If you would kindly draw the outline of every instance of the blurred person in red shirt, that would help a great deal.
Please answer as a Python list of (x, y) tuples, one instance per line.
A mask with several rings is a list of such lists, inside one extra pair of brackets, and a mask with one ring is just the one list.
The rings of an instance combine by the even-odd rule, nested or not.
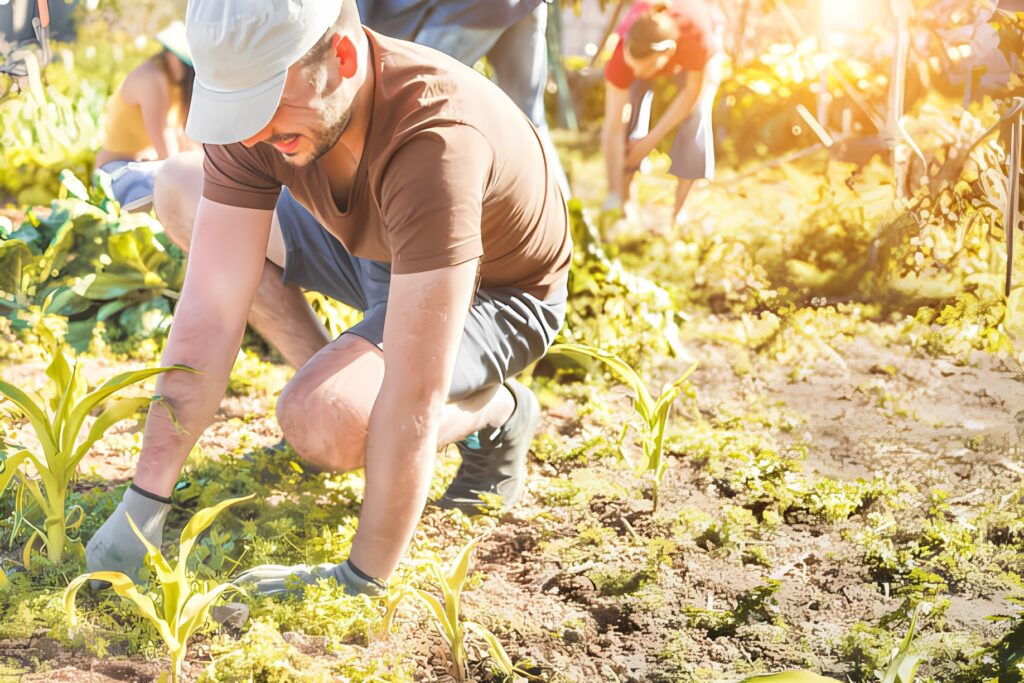
[[(606, 99), (602, 145), (609, 189), (603, 210), (620, 210), (628, 200), (631, 179), (643, 160), (673, 129), (677, 129), (670, 153), (672, 162), (669, 171), (679, 179), (673, 216), (675, 221), (682, 222), (682, 210), (695, 180), (713, 177), (715, 164), (711, 111), (720, 80), (721, 37), (713, 10), (702, 0), (657, 0), (636, 2), (616, 30), (618, 42), (605, 70)], [(654, 87), (676, 86), (679, 90), (655, 125), (650, 125)]]

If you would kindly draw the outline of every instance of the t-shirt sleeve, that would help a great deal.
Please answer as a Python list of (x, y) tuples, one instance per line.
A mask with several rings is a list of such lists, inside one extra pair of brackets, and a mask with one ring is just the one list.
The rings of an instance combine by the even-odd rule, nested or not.
[(621, 89), (628, 89), (635, 79), (634, 73), (626, 63), (624, 55), (624, 50), (625, 40), (620, 38), (605, 68), (605, 77), (608, 82), (614, 86)]
[(677, 8), (676, 20), (679, 25), (680, 32), (677, 41), (677, 52), (674, 62), (684, 69), (694, 71), (702, 71), (713, 54), (714, 30), (710, 10), (706, 5), (693, 4)]
[(271, 160), (264, 154), (259, 145), (248, 149), (240, 143), (226, 145), (205, 145), (203, 197), (218, 203), (245, 208), (260, 209), (273, 209), (281, 192), (282, 182), (273, 176)]
[(703, 71), (713, 53), (711, 47), (711, 36), (700, 26), (688, 26), (682, 30), (679, 42), (678, 53), (675, 61), (684, 69), (692, 71)]
[(686, 48), (682, 50), (676, 61), (682, 69), (692, 71), (700, 71), (704, 70), (711, 56), (711, 52), (704, 45), (694, 42), (689, 44)]
[(480, 132), (469, 126), (457, 124), (435, 128), (419, 133), (400, 147), (391, 157), (381, 178), (380, 203), (392, 253), (391, 271), (396, 274), (424, 272), (457, 265), (483, 256), (481, 225), (485, 190), (490, 180), (494, 159), (493, 148)]

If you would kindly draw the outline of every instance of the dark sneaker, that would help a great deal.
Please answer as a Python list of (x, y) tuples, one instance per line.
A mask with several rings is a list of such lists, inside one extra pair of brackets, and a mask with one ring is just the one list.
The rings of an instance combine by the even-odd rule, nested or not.
[(463, 458), (458, 472), (446, 491), (437, 502), (437, 506), (446, 509), (459, 509), (468, 514), (477, 514), (488, 505), (479, 495), (483, 493), (501, 496), (501, 510), (507, 509), (519, 501), (525, 488), (526, 470), (526, 457), (538, 425), (540, 414), (539, 402), (531, 390), (513, 379), (504, 383), (511, 392), (516, 404), (513, 413), (504, 426), (490, 431), (484, 429), (456, 444)]

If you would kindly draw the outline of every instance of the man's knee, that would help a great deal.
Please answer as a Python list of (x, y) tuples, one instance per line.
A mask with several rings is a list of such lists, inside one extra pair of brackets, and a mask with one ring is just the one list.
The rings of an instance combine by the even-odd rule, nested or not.
[(366, 437), (368, 431), (369, 407), (355, 404), (352, 397), (331, 389), (330, 385), (315, 385), (304, 380), (300, 374), (287, 385), (278, 398), (276, 414), (285, 439), (302, 458), (319, 469), (329, 471), (347, 471), (364, 466)]
[(203, 155), (199, 152), (184, 152), (166, 160), (156, 175), (154, 185), (153, 201), (157, 216), (171, 240), (187, 252), (191, 236), (192, 225), (202, 190), (203, 176)]

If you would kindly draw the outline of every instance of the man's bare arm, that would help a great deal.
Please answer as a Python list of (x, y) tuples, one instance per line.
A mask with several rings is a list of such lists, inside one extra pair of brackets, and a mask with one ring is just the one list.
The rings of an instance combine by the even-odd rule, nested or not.
[(372, 576), (387, 578), (399, 563), (409, 543), (426, 502), (436, 454), (441, 411), (446, 402), (454, 370), (455, 362), (474, 288), (478, 261), (474, 260), (460, 265), (419, 274), (392, 275), (384, 337), (385, 377), (371, 414), (366, 449), (366, 487), (362, 511), (350, 555), (353, 563)]
[(272, 212), (227, 206), (202, 199), (197, 210), (186, 277), (163, 356), (164, 365), (183, 364), (198, 370), (200, 374), (168, 373), (157, 380), (157, 391), (173, 411), (173, 421), (166, 406), (156, 402), (151, 406), (145, 428), (143, 446), (134, 480), (139, 487), (161, 496), (169, 496), (192, 446), (212, 420), (225, 392), (228, 376), (241, 343), (250, 306), (265, 264)]

